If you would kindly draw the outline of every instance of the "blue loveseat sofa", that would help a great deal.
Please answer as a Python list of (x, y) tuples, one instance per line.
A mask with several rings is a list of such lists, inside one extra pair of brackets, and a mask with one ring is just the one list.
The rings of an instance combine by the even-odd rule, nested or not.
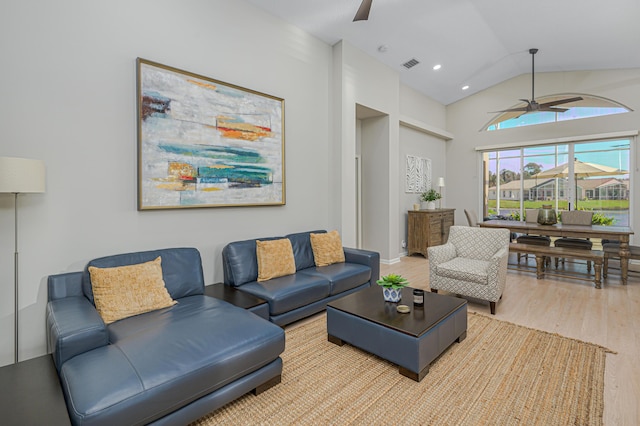
[[(204, 294), (204, 285), (200, 254), (195, 248), (175, 248), (118, 255), (92, 260), (84, 271), (48, 276), (47, 328), (49, 345), (60, 378), (72, 423), (78, 425), (104, 425), (187, 424), (250, 391), (259, 392), (281, 381), (282, 363), (280, 356), (284, 349), (285, 339), (283, 329), (250, 312)], [(89, 266), (105, 268), (137, 264), (152, 260), (161, 257), (163, 279), (170, 296), (178, 303), (173, 306), (126, 318), (105, 325), (94, 304)]]
[(326, 233), (325, 229), (291, 234), (281, 237), (258, 238), (257, 240), (266, 241), (287, 238), (291, 241), (296, 269), (294, 274), (258, 282), (258, 266), (256, 250), (256, 239), (232, 242), (225, 246), (222, 253), (224, 277), (224, 284), (266, 300), (269, 306), (269, 318), (273, 323), (283, 326), (326, 309), (326, 303), (372, 285), (379, 279), (379, 253), (360, 249), (344, 248), (345, 262), (316, 268), (310, 237), (310, 233)]

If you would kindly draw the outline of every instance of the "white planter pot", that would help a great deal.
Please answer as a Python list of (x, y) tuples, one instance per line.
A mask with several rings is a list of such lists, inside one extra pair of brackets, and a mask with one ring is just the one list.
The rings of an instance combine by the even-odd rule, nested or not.
[(402, 289), (395, 289), (384, 287), (383, 288), (383, 294), (384, 300), (388, 302), (392, 302), (396, 303), (400, 301), (402, 296)]
[(420, 204), (420, 209), (424, 210), (428, 208), (428, 202), (426, 201), (421, 201)]
[(436, 202), (434, 201), (428, 201), (427, 204), (426, 209), (429, 210), (435, 210), (436, 208)]

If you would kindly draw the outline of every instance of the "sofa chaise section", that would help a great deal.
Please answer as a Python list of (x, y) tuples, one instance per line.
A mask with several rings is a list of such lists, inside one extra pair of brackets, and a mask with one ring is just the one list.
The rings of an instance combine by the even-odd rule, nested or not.
[(70, 416), (74, 424), (93, 425), (134, 424), (187, 424), (248, 392), (279, 381), (283, 364), (279, 356), (284, 351), (284, 333), (280, 328), (249, 312), (218, 299), (205, 296), (199, 252), (194, 249), (167, 249), (162, 250), (109, 257), (89, 262), (110, 267), (145, 262), (160, 256), (167, 290), (178, 303), (170, 307), (122, 319), (107, 325), (102, 321), (87, 293), (91, 290), (90, 274), (79, 272), (49, 277), (49, 302), (47, 308), (49, 342), (60, 377)]

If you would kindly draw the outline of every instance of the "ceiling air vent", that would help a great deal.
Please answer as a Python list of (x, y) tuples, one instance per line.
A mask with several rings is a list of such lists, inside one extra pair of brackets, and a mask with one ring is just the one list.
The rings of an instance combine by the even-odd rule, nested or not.
[(409, 69), (419, 64), (420, 63), (417, 59), (413, 58), (409, 60), (402, 64), (405, 68)]

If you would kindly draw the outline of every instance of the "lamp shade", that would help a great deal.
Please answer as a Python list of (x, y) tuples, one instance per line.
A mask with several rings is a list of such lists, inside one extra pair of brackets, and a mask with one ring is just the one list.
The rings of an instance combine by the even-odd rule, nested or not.
[(439, 177), (437, 181), (437, 186), (440, 187), (445, 187), (445, 182), (444, 177)]
[(45, 165), (43, 161), (30, 159), (10, 157), (0, 157), (0, 193), (40, 193), (45, 192)]

